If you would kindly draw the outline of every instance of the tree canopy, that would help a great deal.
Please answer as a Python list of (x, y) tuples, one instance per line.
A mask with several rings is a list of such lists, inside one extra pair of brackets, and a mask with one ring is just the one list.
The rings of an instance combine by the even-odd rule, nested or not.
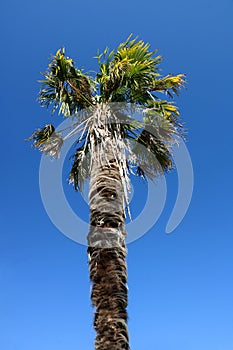
[[(100, 107), (109, 106), (111, 113), (106, 112), (104, 124), (111, 131), (112, 139), (112, 145), (118, 151), (127, 153), (122, 164), (122, 173), (126, 180), (130, 171), (143, 177), (148, 176), (152, 178), (173, 168), (172, 148), (182, 134), (182, 126), (179, 121), (180, 114), (172, 99), (186, 83), (184, 74), (161, 76), (159, 67), (162, 57), (155, 51), (150, 51), (150, 45), (130, 35), (126, 41), (118, 46), (116, 50), (111, 50), (107, 47), (102, 53), (98, 53), (96, 57), (98, 63), (99, 71), (94, 74), (89, 74), (76, 67), (74, 61), (66, 55), (64, 47), (60, 49), (51, 58), (47, 69), (40, 81), (41, 85), (39, 100), (42, 106), (51, 107), (53, 115), (56, 111), (64, 117), (71, 117), (73, 121), (72, 128), (67, 135), (62, 131), (56, 131), (51, 123), (34, 132), (31, 137), (35, 147), (52, 156), (58, 156), (64, 140), (71, 135), (77, 134), (77, 141), (70, 178), (76, 190), (81, 189), (84, 181), (89, 175), (89, 170), (93, 154), (93, 145), (92, 138), (96, 144), (100, 137), (100, 125), (97, 121), (96, 112)], [(133, 117), (140, 114), (142, 118)], [(122, 142), (119, 144), (119, 134)]]

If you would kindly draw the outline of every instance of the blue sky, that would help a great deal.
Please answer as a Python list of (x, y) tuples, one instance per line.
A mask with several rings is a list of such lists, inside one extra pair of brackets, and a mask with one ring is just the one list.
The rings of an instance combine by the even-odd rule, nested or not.
[[(55, 121), (46, 110), (41, 108), (37, 102), (39, 72), (45, 70), (48, 57), (63, 45), (79, 66), (88, 70), (95, 69), (96, 63), (92, 57), (107, 45), (114, 48), (132, 32), (159, 50), (163, 57), (162, 73), (187, 73), (188, 86), (177, 100), (184, 121), (188, 130), (188, 147), (192, 160), (195, 179), (192, 202), (184, 220), (170, 236), (165, 233), (165, 228), (175, 202), (177, 191), (177, 179), (175, 171), (166, 178), (168, 190), (165, 208), (157, 223), (146, 235), (128, 246), (129, 298), (129, 326), (132, 350), (145, 348), (167, 350), (233, 350), (233, 300), (232, 169), (233, 130), (232, 111), (232, 59), (233, 55), (232, 36), (233, 1), (160, 1), (114, 1), (42, 0), (38, 2), (10, 0), (0, 4), (1, 52), (1, 176), (0, 295), (0, 348), (6, 350), (55, 350), (93, 349), (92, 311), (89, 298), (90, 290), (86, 252), (86, 248), (68, 239), (53, 226), (42, 204), (39, 189), (39, 165), (41, 155), (30, 147), (24, 140), (36, 128), (53, 121), (57, 126), (62, 120)], [(143, 184), (134, 188), (136, 199), (145, 188)], [(76, 211), (83, 206), (82, 198), (76, 194)], [(66, 193), (74, 204), (74, 196), (69, 188)], [(136, 213), (139, 207), (135, 199), (133, 209)]]

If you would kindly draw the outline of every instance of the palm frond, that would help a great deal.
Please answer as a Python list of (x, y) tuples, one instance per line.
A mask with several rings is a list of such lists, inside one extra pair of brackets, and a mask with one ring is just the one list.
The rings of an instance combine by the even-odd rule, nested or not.
[(143, 172), (143, 176), (146, 175), (150, 177), (155, 177), (160, 173), (164, 173), (172, 168), (171, 154), (169, 145), (161, 141), (158, 136), (144, 128), (139, 135), (135, 140), (135, 144), (132, 150), (133, 153), (136, 157), (137, 164)]
[(171, 97), (173, 98), (173, 94), (178, 95), (181, 88), (185, 86), (185, 75), (183, 74), (179, 74), (174, 76), (172, 75), (168, 75), (164, 77), (159, 79), (155, 79), (151, 88), (150, 91), (154, 91), (165, 92)]
[(78, 191), (78, 190), (82, 192), (85, 181), (89, 178), (90, 174), (90, 165), (91, 159), (90, 146), (89, 141), (86, 146), (84, 145), (78, 147), (73, 157), (74, 160), (73, 163), (71, 171), (70, 170), (69, 183), (73, 184), (75, 190)]
[(179, 139), (182, 134), (182, 125), (178, 121), (179, 113), (176, 106), (171, 102), (158, 100), (160, 101), (150, 101), (144, 109), (144, 107), (139, 109), (140, 114), (144, 116), (141, 122), (125, 124), (124, 128), (125, 138), (129, 140), (129, 165), (134, 173), (133, 169), (136, 167), (136, 175), (147, 176), (152, 178), (173, 168), (172, 149), (175, 144), (179, 143)]
[(156, 55), (157, 51), (150, 51), (150, 45), (136, 38), (133, 39), (131, 34), (128, 39), (123, 43), (121, 43), (115, 51), (110, 51), (107, 47), (103, 53), (97, 56), (99, 65), (100, 71), (97, 75), (97, 81), (99, 84), (101, 99), (104, 102), (128, 102), (146, 106), (148, 100), (157, 100), (157, 96), (154, 96), (154, 92), (165, 92), (172, 98), (174, 94), (178, 96), (179, 90), (185, 85), (185, 76), (184, 74), (161, 76), (158, 72), (159, 63), (161, 62), (162, 58), (160, 55)]
[(145, 113), (146, 117), (145, 122), (146, 120), (150, 123), (152, 123), (156, 122), (156, 119), (162, 120), (160, 119), (162, 118), (169, 121), (174, 124), (177, 124), (179, 119), (180, 115), (179, 111), (177, 107), (174, 103), (170, 101), (157, 99), (158, 100), (147, 100), (143, 113)]
[(55, 128), (52, 124), (48, 124), (43, 128), (37, 129), (27, 140), (27, 141), (32, 140), (33, 142), (33, 146), (37, 148), (42, 152), (46, 154), (48, 154), (52, 157), (58, 157), (60, 153), (60, 150), (63, 144), (63, 139), (60, 133), (55, 132)]
[(87, 108), (93, 105), (93, 96), (92, 96), (95, 86), (93, 79), (92, 79), (74, 66), (73, 60), (65, 56), (65, 49), (59, 49), (55, 55), (51, 59), (46, 73), (42, 73), (45, 79), (38, 81), (42, 84), (39, 96), (39, 100), (42, 106), (46, 106), (47, 107), (52, 106), (52, 114), (58, 109), (58, 113), (65, 116), (69, 116), (85, 108)]
[(161, 61), (161, 56), (152, 57), (158, 51), (149, 51), (149, 44), (145, 44), (142, 40), (137, 41), (137, 38), (133, 39), (130, 36), (124, 43), (120, 44), (115, 53), (113, 50), (108, 55), (108, 50), (102, 55), (98, 55), (100, 72), (97, 76), (97, 80), (100, 85), (100, 91), (104, 100), (104, 101), (119, 102), (123, 101), (128, 102), (132, 102), (142, 104), (148, 98), (147, 91), (153, 84), (153, 80), (158, 75), (157, 71), (159, 62)]

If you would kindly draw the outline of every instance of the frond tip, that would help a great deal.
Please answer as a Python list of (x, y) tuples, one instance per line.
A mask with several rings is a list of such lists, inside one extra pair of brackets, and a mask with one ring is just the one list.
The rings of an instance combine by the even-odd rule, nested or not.
[(173, 98), (173, 94), (178, 95), (181, 88), (185, 86), (186, 79), (184, 74), (179, 74), (174, 76), (172, 75), (168, 75), (162, 78), (156, 79), (154, 81), (151, 90), (152, 91), (166, 92), (171, 98)]

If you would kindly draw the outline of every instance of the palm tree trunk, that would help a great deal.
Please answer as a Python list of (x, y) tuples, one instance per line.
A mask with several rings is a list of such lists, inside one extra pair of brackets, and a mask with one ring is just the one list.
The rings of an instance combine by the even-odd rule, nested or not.
[[(125, 241), (126, 232), (125, 227), (124, 192), (122, 181), (117, 160), (111, 149), (112, 143), (108, 144), (105, 137), (105, 157), (95, 157), (91, 170), (89, 199), (90, 201), (90, 230), (88, 236), (88, 248), (90, 279), (92, 283), (92, 290), (91, 295), (92, 303), (95, 308), (94, 327), (97, 333), (96, 337), (95, 346), (95, 350), (118, 350), (129, 349), (129, 342), (127, 326), (127, 311), (126, 311), (128, 295), (127, 290), (127, 269), (125, 260), (127, 251)], [(97, 146), (101, 149), (101, 143)]]

